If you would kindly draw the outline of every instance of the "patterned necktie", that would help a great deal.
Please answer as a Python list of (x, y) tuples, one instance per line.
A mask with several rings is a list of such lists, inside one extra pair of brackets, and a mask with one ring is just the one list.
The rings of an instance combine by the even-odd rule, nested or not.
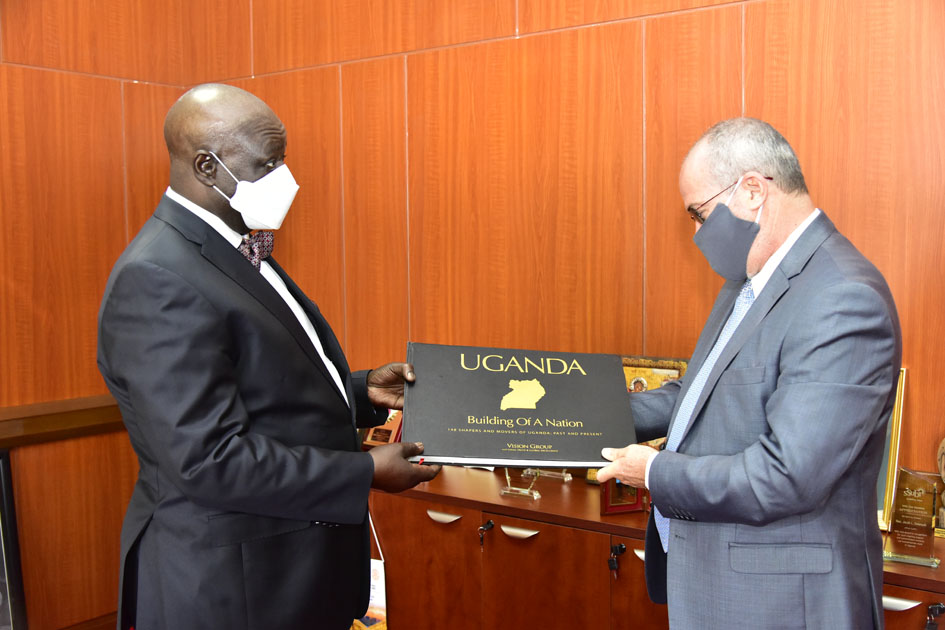
[(274, 244), (274, 239), (272, 231), (258, 231), (251, 235), (244, 235), (243, 240), (238, 247), (238, 251), (259, 271), (261, 261), (270, 256), (272, 252)]
[[(738, 296), (731, 314), (724, 326), (715, 344), (699, 370), (684, 397), (671, 428), (666, 444), (666, 450), (676, 451), (689, 424), (696, 404), (704, 388), (709, 375), (725, 347), (755, 299), (750, 278), (744, 284)], [(661, 514), (658, 508), (654, 507), (654, 518), (664, 551), (668, 552), (669, 540), (669, 519)]]

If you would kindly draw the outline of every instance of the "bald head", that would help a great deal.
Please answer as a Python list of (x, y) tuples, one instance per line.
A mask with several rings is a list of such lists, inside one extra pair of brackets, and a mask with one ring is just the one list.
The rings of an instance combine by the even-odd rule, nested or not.
[[(236, 87), (220, 84), (205, 84), (193, 88), (180, 97), (167, 113), (164, 126), (164, 135), (170, 159), (170, 185), (177, 192), (223, 219), (227, 224), (241, 232), (247, 231), (238, 213), (231, 209), (226, 198), (234, 194), (237, 180), (255, 181), (281, 164), (285, 157), (286, 133), (283, 124), (267, 104), (253, 94)], [(220, 165), (220, 161), (232, 172), (232, 177)]]

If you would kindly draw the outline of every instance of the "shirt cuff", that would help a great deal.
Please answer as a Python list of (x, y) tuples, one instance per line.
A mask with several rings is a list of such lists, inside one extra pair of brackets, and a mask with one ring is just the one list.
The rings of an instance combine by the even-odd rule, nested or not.
[(654, 453), (650, 454), (647, 460), (645, 468), (645, 475), (644, 484), (647, 490), (649, 488), (649, 478), (650, 468), (654, 459), (659, 453), (659, 451), (655, 451)]

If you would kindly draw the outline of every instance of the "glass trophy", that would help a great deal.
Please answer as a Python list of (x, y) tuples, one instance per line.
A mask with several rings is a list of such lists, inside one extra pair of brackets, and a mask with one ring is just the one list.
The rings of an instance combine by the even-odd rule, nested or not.
[(540, 475), (546, 478), (559, 479), (564, 483), (572, 481), (572, 475), (566, 469), (550, 470), (534, 468), (526, 468), (521, 475), (524, 477), (533, 477), (537, 478)]
[[(541, 495), (537, 490), (533, 489), (540, 475), (539, 469), (533, 469), (534, 473), (527, 488), (516, 487), (512, 485), (512, 480), (508, 468), (505, 468), (506, 487), (502, 488), (501, 495), (507, 495), (523, 497), (529, 497), (535, 500), (540, 499)], [(525, 477), (524, 473), (522, 476)]]
[(883, 559), (937, 568), (941, 560), (933, 556), (935, 519), (937, 498), (935, 480), (933, 476), (901, 467), (895, 492), (893, 512), (889, 532), (885, 538), (883, 555)]

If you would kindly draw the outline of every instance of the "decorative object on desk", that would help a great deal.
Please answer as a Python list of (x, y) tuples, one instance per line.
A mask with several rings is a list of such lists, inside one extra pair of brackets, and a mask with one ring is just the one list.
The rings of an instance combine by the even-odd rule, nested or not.
[(541, 498), (540, 491), (533, 489), (540, 475), (539, 469), (532, 469), (535, 471), (527, 488), (517, 487), (512, 485), (512, 480), (509, 468), (505, 468), (506, 486), (501, 489), (501, 494), (506, 495), (522, 497), (527, 497), (536, 500)]
[(600, 469), (587, 469), (585, 479), (587, 483), (597, 485), (601, 485), (597, 478), (597, 474)]
[(543, 478), (558, 479), (565, 483), (570, 482), (574, 476), (565, 469), (551, 469), (525, 468), (522, 473), (522, 477), (538, 477), (540, 473)]
[(369, 429), (362, 443), (362, 450), (367, 451), (374, 447), (398, 442), (401, 440), (402, 428), (402, 414), (399, 410), (390, 412), (387, 421), (383, 424)]
[(622, 358), (622, 364), (628, 391), (634, 393), (655, 389), (669, 381), (683, 378), (687, 368), (687, 361), (680, 359), (659, 358), (638, 356), (627, 356)]
[(0, 545), (0, 595), (0, 628), (16, 630), (27, 627), (25, 600), (22, 579), (11, 475), (9, 451), (0, 450)]
[(601, 454), (601, 448), (635, 441), (635, 433), (619, 355), (597, 354), (442, 345), (408, 342), (407, 361), (413, 365), (418, 379), (405, 388), (404, 440), (424, 443), (424, 460), (430, 463), (547, 468), (598, 468), (607, 464)]
[(895, 493), (893, 510), (889, 531), (884, 542), (884, 559), (932, 567), (939, 566), (939, 559), (933, 556), (934, 544), (934, 519), (936, 512), (937, 496), (935, 476), (900, 467)]
[(883, 459), (877, 479), (877, 496), (878, 504), (877, 511), (879, 528), (888, 532), (892, 515), (894, 492), (896, 487), (897, 475), (899, 469), (898, 460), (902, 418), (904, 390), (906, 377), (906, 369), (901, 368), (899, 374), (893, 411), (887, 425), (887, 429)]
[(601, 492), (600, 511), (601, 515), (638, 511), (642, 511), (645, 506), (644, 497), (646, 490), (642, 488), (638, 488), (622, 483), (614, 478), (605, 483), (601, 484)]

